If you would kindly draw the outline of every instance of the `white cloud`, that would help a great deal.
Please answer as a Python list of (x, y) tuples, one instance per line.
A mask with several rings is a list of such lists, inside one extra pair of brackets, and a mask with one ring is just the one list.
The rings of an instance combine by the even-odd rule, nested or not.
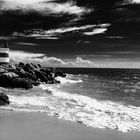
[(90, 36), (91, 35), (101, 34), (106, 32), (107, 31), (107, 27), (111, 25), (109, 24), (101, 24), (96, 27), (98, 28), (95, 28), (91, 31), (85, 32), (82, 34)]
[(13, 58), (18, 61), (18, 60), (23, 59), (33, 58), (38, 57), (42, 57), (46, 54), (32, 53), (21, 51), (14, 51), (10, 50), (9, 55), (11, 60)]
[[(51, 67), (86, 67), (91, 68), (98, 67), (103, 68), (101, 67), (114, 68), (140, 68), (140, 66), (139, 62), (140, 58), (139, 59), (138, 57), (136, 62), (136, 58), (131, 60), (128, 58), (124, 59), (118, 58), (120, 59), (113, 59), (109, 56), (110, 58), (108, 59), (104, 57), (105, 58), (103, 59), (96, 59), (98, 58), (90, 59), (85, 57), (81, 55), (82, 56), (77, 56), (76, 58), (72, 59), (67, 59), (63, 60), (59, 58), (53, 57), (48, 57), (44, 54), (31, 53), (22, 51), (10, 51), (10, 62), (13, 64), (21, 62), (36, 63), (38, 63), (42, 65), (42, 66)], [(102, 54), (100, 57), (102, 57), (103, 58)]]
[[(25, 31), (25, 35), (24, 33), (19, 33), (15, 32), (14, 31), (13, 36), (17, 37), (15, 36), (20, 36), (33, 37), (39, 39), (57, 39), (60, 37), (58, 36), (65, 33), (72, 32), (76, 33), (78, 32), (82, 33), (86, 35), (92, 35), (104, 33), (107, 29), (108, 26), (110, 26), (110, 24), (101, 24), (99, 25), (88, 25), (76, 27), (75, 25), (75, 27), (71, 27), (61, 28), (48, 30), (36, 29), (29, 31)], [(92, 31), (89, 31), (90, 29)], [(88, 31), (86, 31), (87, 29)]]
[(58, 3), (53, 0), (3, 0), (3, 3), (1, 7), (1, 10), (20, 10), (24, 12), (35, 11), (36, 11), (43, 15), (58, 14), (72, 14), (80, 16), (86, 13), (89, 13), (91, 10), (87, 8), (83, 7), (80, 7), (76, 5), (77, 4), (71, 1), (62, 3)]
[(48, 34), (48, 35), (56, 33), (54, 34), (61, 34), (62, 33), (75, 31), (89, 29), (87, 28), (92, 28), (96, 26), (97, 25), (87, 25), (83, 26), (75, 27), (61, 28), (51, 30), (45, 31), (44, 34)]
[(81, 57), (77, 57), (74, 62), (69, 62), (69, 64), (70, 64), (74, 67), (94, 67), (97, 65), (95, 63), (89, 60), (80, 58)]
[(134, 4), (132, 3), (138, 3), (139, 5), (140, 1), (140, 0), (126, 0), (122, 3), (125, 5), (126, 4), (132, 4), (130, 3)]
[(34, 37), (40, 39), (40, 38), (45, 39), (54, 39), (52, 38), (57, 39), (58, 39), (57, 36), (64, 33), (69, 32), (75, 32), (79, 31), (84, 30), (95, 27), (97, 25), (84, 25), (86, 26), (72, 27), (62, 28), (47, 30), (37, 30), (31, 31), (31, 33), (27, 35), (26, 33), (26, 38), (27, 36), (30, 37)]
[(140, 3), (140, 0), (132, 0), (132, 2), (136, 3)]
[[(3, 0), (3, 2), (8, 3), (12, 4), (10, 5), (16, 5), (14, 6), (19, 5), (27, 5), (36, 3), (41, 2), (43, 2), (45, 0)], [(46, 0), (46, 1), (50, 1), (51, 0)]]
[(44, 54), (32, 53), (21, 51), (10, 51), (10, 61), (13, 65), (14, 64), (21, 62), (29, 63), (33, 62), (35, 63), (39, 63), (43, 66), (58, 66), (65, 65), (65, 62), (62, 60), (58, 58), (52, 57), (48, 57)]
[(52, 57), (48, 57), (44, 54), (31, 53), (22, 51), (10, 51), (10, 62), (13, 64), (21, 62), (32, 63), (30, 62), (39, 63), (43, 66), (54, 67), (96, 67), (100, 65), (96, 64), (93, 62), (87, 59), (83, 59), (80, 57), (76, 57), (76, 59), (71, 59), (67, 61), (65, 60), (59, 59), (61, 58)]
[(105, 33), (106, 30), (107, 32), (107, 28), (98, 28), (96, 29), (92, 30), (94, 31), (88, 32), (84, 32), (85, 35), (93, 35)]
[(23, 42), (18, 42), (14, 44), (23, 45), (32, 46), (36, 46), (38, 44), (33, 43)]

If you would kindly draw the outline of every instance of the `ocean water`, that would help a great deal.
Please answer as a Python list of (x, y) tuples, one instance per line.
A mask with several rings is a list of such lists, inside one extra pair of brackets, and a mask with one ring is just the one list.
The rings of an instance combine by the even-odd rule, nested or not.
[(84, 70), (79, 70), (83, 72), (74, 72), (74, 68), (72, 74), (68, 74), (66, 78), (56, 77), (56, 79), (61, 81), (61, 84), (57, 84), (53, 85), (43, 83), (40, 85), (29, 90), (0, 88), (0, 90), (4, 92), (9, 96), (11, 103), (10, 105), (0, 107), (0, 111), (14, 111), (37, 112), (45, 113), (48, 115), (54, 116), (61, 119), (72, 121), (76, 123), (80, 123), (87, 126), (96, 128), (109, 129), (115, 129), (119, 131), (125, 132), (132, 131), (140, 131), (140, 75), (138, 72), (129, 70), (130, 71), (126, 71), (126, 70), (118, 72), (119, 71), (114, 69), (115, 73), (109, 70), (110, 71), (104, 71), (103, 69), (92, 72), (88, 72)]

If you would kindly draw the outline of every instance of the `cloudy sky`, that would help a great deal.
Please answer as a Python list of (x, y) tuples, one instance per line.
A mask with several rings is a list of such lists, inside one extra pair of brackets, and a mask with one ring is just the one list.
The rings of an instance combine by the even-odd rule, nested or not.
[(2, 42), (5, 37), (9, 39), (9, 47), (11, 50), (10, 57), (11, 55), (11, 61), (36, 61), (51, 66), (59, 66), (88, 67), (140, 67), (140, 0), (0, 0), (0, 46), (2, 46)]

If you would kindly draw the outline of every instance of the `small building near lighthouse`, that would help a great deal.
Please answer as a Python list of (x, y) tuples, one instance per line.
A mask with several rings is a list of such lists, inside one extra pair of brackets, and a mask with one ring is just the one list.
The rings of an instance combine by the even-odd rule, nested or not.
[(4, 46), (2, 47), (0, 47), (0, 65), (3, 64), (9, 64), (9, 50), (7, 41), (5, 39), (4, 44)]

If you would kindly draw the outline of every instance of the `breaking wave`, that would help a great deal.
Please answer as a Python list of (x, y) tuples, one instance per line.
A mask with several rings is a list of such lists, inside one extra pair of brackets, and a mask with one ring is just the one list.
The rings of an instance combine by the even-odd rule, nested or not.
[[(80, 123), (85, 125), (88, 126), (99, 128), (105, 128), (116, 129), (123, 132), (126, 132), (134, 130), (140, 130), (140, 107), (128, 106), (122, 105), (124, 104), (108, 101), (100, 101), (86, 96), (75, 94), (71, 94), (60, 90), (51, 85), (47, 85), (43, 84), (38, 87), (46, 91), (46, 96), (19, 96), (11, 95), (9, 96), (11, 103), (11, 105), (6, 107), (1, 107), (1, 109), (7, 108), (9, 110), (20, 111), (39, 112), (43, 112), (49, 114), (47, 115), (52, 115), (62, 119), (68, 120)], [(50, 94), (51, 91), (51, 96)]]
[(80, 83), (84, 82), (80, 79), (76, 80), (72, 79), (72, 75), (68, 75), (66, 78), (58, 77), (54, 78), (57, 80), (61, 82), (61, 84), (65, 84), (70, 83), (71, 84)]
[[(56, 85), (42, 84), (38, 87), (38, 91), (43, 92), (43, 94), (29, 94), (21, 95), (13, 94), (9, 95), (9, 96), (11, 103), (9, 106), (0, 107), (1, 110), (23, 111), (34, 112), (41, 112), (46, 113), (49, 115), (55, 116), (58, 118), (72, 121), (80, 123), (85, 125), (88, 126), (96, 128), (102, 128), (115, 129), (123, 132), (134, 131), (140, 131), (140, 107), (136, 107), (131, 105), (126, 105), (120, 102), (116, 102), (105, 100), (98, 100), (87, 96), (74, 93), (64, 92), (60, 87), (59, 89), (60, 84)], [(71, 83), (71, 84), (75, 84), (83, 81), (80, 79), (75, 80), (71, 78), (67, 79), (58, 77), (58, 80), (60, 80), (62, 84)]]

